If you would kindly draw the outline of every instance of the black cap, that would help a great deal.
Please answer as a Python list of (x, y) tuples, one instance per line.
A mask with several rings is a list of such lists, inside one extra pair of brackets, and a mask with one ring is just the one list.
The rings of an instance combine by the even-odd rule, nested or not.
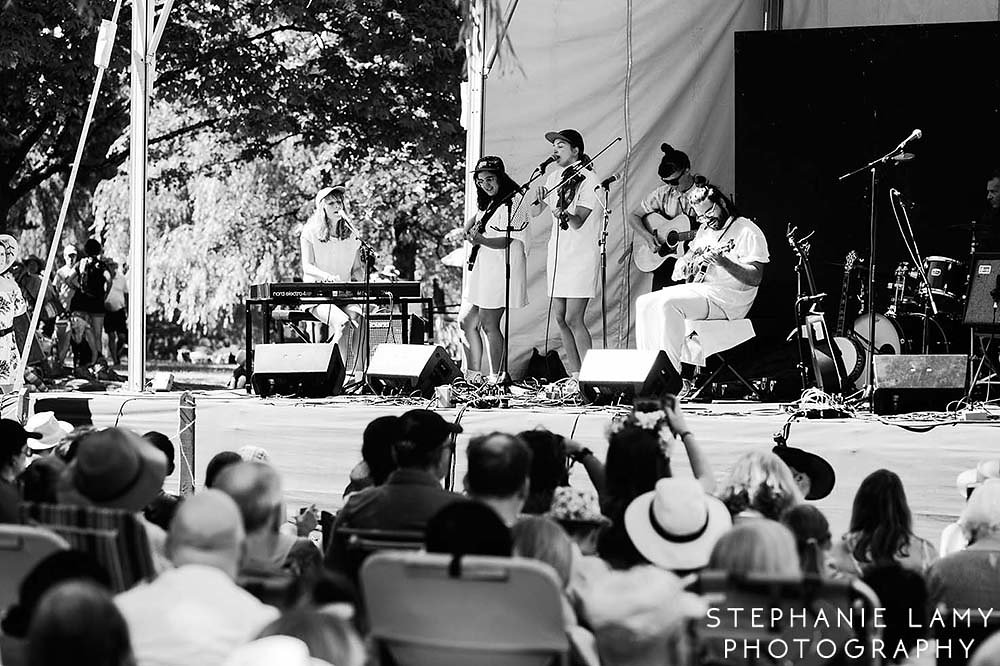
[(576, 129), (566, 129), (556, 132), (546, 132), (545, 139), (553, 144), (557, 139), (561, 139), (567, 142), (573, 147), (577, 148), (581, 154), (584, 152), (584, 141), (581, 134)]
[(485, 171), (500, 174), (505, 173), (505, 167), (501, 158), (496, 156), (484, 156), (479, 159), (473, 172), (477, 173)]
[(446, 420), (437, 413), (429, 410), (421, 409), (414, 409), (403, 414), (400, 418), (400, 440), (409, 441), (418, 449), (422, 451), (431, 451), (442, 446), (452, 434), (460, 433), (464, 430), (461, 425)]
[(21, 423), (17, 421), (9, 419), (0, 419), (0, 444), (9, 445), (11, 449), (24, 447), (28, 439), (42, 439), (42, 434), (25, 430)]

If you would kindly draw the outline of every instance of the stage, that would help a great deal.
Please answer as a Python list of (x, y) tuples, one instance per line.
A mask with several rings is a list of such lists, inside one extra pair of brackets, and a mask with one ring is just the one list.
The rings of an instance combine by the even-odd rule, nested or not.
[[(168, 489), (177, 490), (181, 466), (188, 463), (200, 488), (207, 463), (218, 452), (252, 445), (264, 447), (283, 478), (290, 512), (310, 503), (331, 511), (339, 508), (351, 468), (360, 460), (361, 435), (367, 423), (379, 416), (432, 405), (427, 401), (345, 396), (320, 400), (263, 399), (240, 392), (219, 390), (190, 393), (196, 404), (194, 461), (177, 460), (177, 470), (168, 480)], [(838, 479), (832, 495), (815, 504), (827, 514), (835, 537), (847, 528), (853, 496), (863, 476), (883, 466), (898, 473), (904, 482), (918, 534), (937, 543), (941, 528), (960, 513), (964, 499), (955, 486), (956, 475), (985, 458), (1000, 456), (1000, 421), (977, 423), (948, 421), (943, 413), (923, 420), (911, 416), (879, 417), (864, 415), (851, 419), (797, 420), (791, 425), (789, 444), (824, 456), (835, 468)], [(178, 440), (180, 393), (73, 393), (29, 393), (28, 412), (51, 410), (70, 423), (129, 427), (140, 433), (155, 428)], [(721, 483), (735, 458), (752, 447), (770, 447), (790, 413), (778, 403), (718, 402), (685, 406), (690, 428), (699, 438)], [(571, 406), (550, 408), (470, 409), (437, 409), (448, 420), (460, 419), (465, 431), (458, 439), (456, 486), (460, 489), (465, 467), (464, 449), (470, 434), (544, 427), (579, 440), (603, 459), (607, 448), (604, 432), (617, 408)], [(673, 463), (674, 474), (690, 475), (690, 468), (682, 454)], [(576, 465), (571, 482), (587, 486), (586, 473)], [(936, 423), (936, 427), (920, 432), (914, 431)]]

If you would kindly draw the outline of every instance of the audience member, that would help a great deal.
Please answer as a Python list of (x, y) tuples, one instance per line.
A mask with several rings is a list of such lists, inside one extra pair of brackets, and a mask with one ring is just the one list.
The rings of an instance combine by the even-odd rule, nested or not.
[(783, 512), (792, 506), (803, 501), (803, 496), (788, 466), (774, 453), (766, 451), (750, 451), (738, 458), (718, 495), (728, 508), (735, 521), (744, 519), (762, 517), (777, 521)]
[(830, 575), (834, 573), (828, 559), (828, 553), (832, 546), (832, 537), (827, 519), (820, 510), (809, 504), (799, 504), (788, 509), (781, 515), (781, 521), (794, 535), (803, 574)]
[[(973, 468), (963, 471), (957, 476), (956, 483), (957, 488), (963, 498), (967, 501), (975, 489), (979, 487), (988, 479), (995, 479), (1000, 478), (1000, 459), (991, 459), (981, 461)], [(968, 540), (960, 524), (957, 520), (943, 528), (940, 538), (938, 553), (940, 557), (962, 550), (968, 545)]]
[(560, 524), (571, 541), (572, 562), (569, 595), (574, 607), (579, 608), (581, 601), (595, 580), (604, 576), (610, 571), (609, 565), (596, 555), (598, 539), (601, 532), (611, 521), (600, 513), (599, 502), (595, 492), (568, 486), (556, 488), (549, 512), (545, 514)]
[(128, 333), (127, 318), (127, 303), (128, 281), (123, 271), (119, 270), (119, 264), (110, 259), (107, 264), (111, 279), (107, 295), (104, 302), (105, 310), (105, 318), (103, 324), (104, 331), (108, 337), (108, 347), (112, 361), (116, 365), (120, 365), (122, 348), (127, 344)]
[(287, 636), (299, 639), (307, 646), (309, 654), (312, 658), (334, 666), (364, 666), (366, 659), (365, 649), (360, 637), (348, 621), (330, 614), (313, 610), (300, 609), (286, 613), (264, 628), (259, 635), (259, 639), (271, 636)]
[[(167, 531), (179, 501), (179, 496), (170, 494), (161, 488), (158, 494), (143, 511), (145, 519)], [(167, 459), (166, 477), (172, 476), (175, 470), (175, 449), (174, 445), (168, 436), (158, 431), (149, 431), (143, 435), (143, 438), (163, 453)]]
[(686, 643), (686, 624), (688, 620), (705, 616), (707, 609), (705, 602), (697, 596), (683, 591), (680, 580), (669, 572), (650, 566), (639, 566), (626, 571), (615, 571), (598, 581), (585, 599), (585, 615), (587, 623), (594, 631), (601, 663), (617, 666), (687, 666), (689, 649)]
[(64, 264), (53, 274), (52, 283), (59, 297), (62, 312), (56, 321), (56, 331), (58, 343), (56, 354), (54, 359), (55, 371), (62, 371), (65, 359), (70, 346), (70, 306), (78, 285), (76, 278), (75, 268), (78, 257), (78, 251), (75, 245), (69, 244), (63, 247)]
[(32, 451), (33, 455), (49, 455), (73, 430), (73, 426), (65, 421), (58, 420), (54, 412), (48, 411), (34, 413), (25, 422), (25, 430), (39, 434), (41, 438), (30, 440), (28, 444)]
[(28, 449), (28, 441), (40, 439), (41, 435), (29, 432), (17, 421), (9, 419), (0, 419), (0, 523), (20, 523), (19, 506), (21, 495), (16, 480), (26, 467)]
[(89, 581), (70, 581), (61, 583), (48, 591), (41, 599), (30, 623), (27, 648), (28, 666), (133, 666), (134, 661), (129, 629), (107, 590)]
[[(900, 664), (908, 661), (905, 655), (914, 653), (918, 643), (928, 637), (928, 591), (923, 577), (917, 572), (905, 569), (895, 562), (885, 565), (876, 565), (867, 569), (861, 580), (874, 592), (882, 609), (882, 640), (885, 646), (893, 646), (892, 650), (886, 650), (886, 663)], [(957, 643), (952, 650), (958, 652), (962, 649)], [(899, 646), (905, 646), (905, 651), (899, 650)]]
[(307, 538), (284, 533), (280, 528), (286, 521), (286, 511), (280, 477), (274, 468), (262, 462), (243, 462), (226, 467), (221, 471), (215, 481), (214, 487), (233, 498), (240, 510), (246, 535), (246, 547), (240, 571), (240, 575), (257, 576), (267, 576), (288, 573), (297, 578), (310, 569), (321, 565), (322, 556), (317, 547)]
[(62, 459), (56, 456), (45, 456), (31, 462), (18, 478), (21, 487), (22, 497), (25, 502), (52, 504), (58, 503), (58, 492), (60, 480), (66, 469), (67, 465)]
[(731, 519), (725, 506), (716, 498), (706, 493), (702, 484), (691, 478), (664, 478), (657, 482), (654, 490), (639, 496), (627, 508), (624, 519), (627, 535), (644, 560), (661, 568), (680, 574), (699, 570), (705, 566), (716, 542), (731, 528)]
[(111, 585), (108, 574), (90, 554), (77, 550), (62, 550), (54, 553), (39, 561), (19, 584), (17, 602), (5, 610), (0, 628), (2, 632), (0, 639), (0, 663), (10, 666), (19, 666), (27, 663), (26, 641), (33, 616), (42, 596), (58, 584), (72, 580), (86, 580), (97, 584), (106, 589)]
[(243, 461), (248, 462), (270, 463), (270, 457), (268, 452), (262, 447), (250, 445), (247, 445), (242, 447), (237, 451)]
[[(531, 466), (529, 476), (529, 486), (530, 490), (522, 511), (526, 514), (542, 514), (549, 510), (556, 488), (569, 485), (568, 463), (570, 459), (566, 444), (567, 440), (562, 436), (544, 429), (535, 429), (521, 432), (517, 435), (531, 450)], [(589, 457), (596, 460), (591, 452)]]
[(295, 605), (298, 609), (317, 610), (351, 621), (359, 632), (363, 629), (363, 618), (359, 610), (361, 606), (361, 598), (358, 588), (346, 575), (321, 567), (312, 571), (300, 580), (298, 595)]
[(482, 503), (466, 500), (461, 500), (449, 504), (443, 508), (428, 521), (425, 534), (425, 545), (427, 552), (450, 554), (454, 556), (475, 555), (508, 557), (512, 554), (513, 544), (510, 530), (503, 522), (497, 513)]
[(1000, 479), (988, 479), (974, 490), (959, 519), (969, 545), (964, 549), (946, 556), (931, 565), (928, 574), (931, 601), (936, 606), (943, 604), (949, 608), (962, 608), (985, 609), (993, 608), (1000, 597)]
[(985, 641), (975, 649), (969, 662), (969, 666), (1000, 666), (1000, 633), (996, 633)]
[(310, 656), (309, 647), (300, 639), (283, 635), (260, 638), (237, 648), (224, 663), (225, 666), (336, 666)]
[(805, 500), (818, 500), (827, 497), (833, 489), (836, 479), (835, 471), (828, 461), (819, 456), (809, 452), (783, 444), (779, 444), (772, 449), (772, 453), (778, 456), (788, 467)]
[(351, 470), (349, 484), (344, 492), (345, 496), (372, 486), (382, 486), (397, 466), (393, 454), (393, 447), (400, 437), (400, 418), (390, 415), (376, 418), (368, 424), (364, 431), (362, 439), (362, 461)]
[(111, 274), (101, 256), (103, 249), (101, 244), (96, 238), (89, 238), (84, 245), (85, 257), (78, 262), (75, 268), (76, 290), (71, 299), (70, 308), (74, 313), (78, 313), (86, 319), (96, 344), (94, 362), (103, 359), (103, 324), (105, 313), (105, 301), (111, 286)]
[(854, 498), (849, 530), (834, 546), (831, 552), (833, 566), (841, 572), (852, 575), (863, 575), (865, 567), (873, 565), (886, 565), (897, 562), (906, 568), (925, 574), (937, 556), (933, 545), (913, 533), (911, 513), (902, 483), (898, 475), (888, 470), (880, 469), (868, 475), (862, 482)]
[(418, 409), (407, 412), (400, 417), (400, 439), (396, 444), (394, 453), (398, 468), (390, 474), (385, 484), (353, 494), (336, 517), (333, 534), (326, 557), (327, 566), (343, 570), (350, 566), (347, 550), (347, 539), (338, 533), (339, 528), (370, 529), (423, 532), (429, 519), (445, 506), (462, 497), (443, 489), (440, 483), (448, 471), (453, 453), (451, 436), (462, 431), (461, 426), (444, 420), (438, 413)]
[(784, 525), (769, 519), (745, 521), (738, 524), (719, 538), (711, 552), (707, 567), (711, 570), (723, 570), (733, 574), (762, 574), (794, 577), (802, 574), (794, 536)]
[(263, 604), (235, 583), (245, 545), (243, 518), (235, 502), (223, 491), (210, 489), (189, 497), (179, 505), (168, 535), (167, 552), (176, 568), (163, 572), (153, 581), (118, 595), (116, 602), (129, 626), (138, 663), (162, 666), (211, 666), (223, 663), (235, 648), (253, 639), (261, 629), (277, 617), (277, 610)]
[(513, 552), (515, 556), (541, 561), (551, 566), (556, 573), (564, 590), (568, 588), (571, 582), (573, 558), (572, 543), (565, 531), (552, 519), (540, 516), (526, 516), (513, 525), (511, 532), (513, 540)]
[(209, 462), (206, 468), (204, 486), (206, 488), (212, 488), (219, 473), (228, 466), (241, 462), (242, 458), (238, 453), (231, 451), (222, 451), (214, 456)]
[(465, 481), (465, 488), (468, 495), (492, 508), (509, 528), (517, 521), (529, 491), (529, 475), (532, 459), (531, 450), (518, 436), (497, 432), (471, 438), (467, 449), (468, 469)]
[(683, 412), (672, 400), (637, 399), (632, 412), (625, 417), (612, 423), (608, 433), (609, 445), (606, 462), (605, 492), (601, 497), (602, 511), (613, 523), (601, 536), (598, 547), (601, 556), (615, 568), (626, 568), (646, 561), (635, 549), (625, 530), (624, 513), (631, 502), (640, 495), (653, 491), (658, 480), (672, 476), (671, 461), (677, 437), (681, 439), (695, 476), (707, 492), (714, 490), (715, 483), (714, 474), (695, 437), (688, 428)]

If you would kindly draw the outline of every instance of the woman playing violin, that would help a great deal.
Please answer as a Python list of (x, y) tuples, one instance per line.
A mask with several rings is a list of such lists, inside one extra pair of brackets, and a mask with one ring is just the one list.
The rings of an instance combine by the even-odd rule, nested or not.
[(599, 242), (601, 226), (598, 216), (591, 214), (596, 204), (596, 192), (599, 182), (591, 169), (582, 167), (588, 160), (584, 152), (584, 140), (577, 130), (567, 129), (557, 132), (549, 132), (544, 137), (552, 144), (558, 168), (548, 176), (545, 186), (537, 188), (535, 200), (528, 211), (536, 218), (548, 207), (552, 215), (552, 230), (548, 245), (547, 272), (547, 287), (567, 358), (567, 369), (577, 374), (583, 357), (592, 345), (592, 338), (584, 320), (589, 299), (595, 296), (598, 287), (600, 253)]
[[(474, 172), (477, 200), (477, 213), (468, 220), (464, 228), (465, 237), (472, 244), (466, 278), (464, 282), (465, 292), (459, 318), (466, 338), (467, 370), (471, 376), (482, 371), (483, 345), (481, 335), (485, 334), (488, 345), (490, 372), (495, 374), (499, 371), (505, 344), (500, 324), (505, 311), (505, 283), (507, 238), (504, 230), (508, 222), (508, 214), (517, 185), (506, 172), (502, 159), (495, 156), (484, 156), (478, 162)], [(510, 308), (521, 308), (527, 303), (525, 246), (519, 233), (513, 233), (510, 243)]]

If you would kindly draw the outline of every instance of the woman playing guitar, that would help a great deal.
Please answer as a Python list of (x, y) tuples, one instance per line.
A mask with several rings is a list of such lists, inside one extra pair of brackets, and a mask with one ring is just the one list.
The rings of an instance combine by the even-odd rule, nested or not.
[(534, 203), (529, 208), (531, 217), (538, 217), (547, 208), (551, 210), (552, 222), (547, 261), (547, 287), (566, 354), (567, 368), (572, 374), (579, 371), (582, 358), (592, 346), (592, 338), (584, 320), (588, 301), (597, 293), (600, 263), (599, 237), (601, 230), (600, 220), (590, 218), (596, 203), (595, 191), (600, 185), (592, 170), (582, 166), (590, 161), (584, 153), (584, 142), (581, 134), (572, 128), (556, 132), (549, 132), (544, 137), (552, 144), (556, 163), (560, 168), (549, 175), (544, 186), (537, 189)]
[[(506, 229), (513, 194), (519, 187), (506, 173), (503, 161), (497, 156), (484, 156), (478, 162), (474, 171), (477, 200), (477, 214), (468, 220), (464, 228), (465, 236), (472, 245), (467, 266), (469, 271), (464, 282), (465, 292), (459, 319), (466, 338), (467, 371), (472, 375), (483, 371), (483, 347), (481, 334), (485, 334), (488, 343), (490, 372), (495, 374), (499, 371), (504, 350), (504, 339), (500, 324), (505, 311), (506, 234), (496, 229)], [(519, 234), (514, 234), (510, 243), (510, 308), (521, 308), (527, 303), (525, 245)]]

